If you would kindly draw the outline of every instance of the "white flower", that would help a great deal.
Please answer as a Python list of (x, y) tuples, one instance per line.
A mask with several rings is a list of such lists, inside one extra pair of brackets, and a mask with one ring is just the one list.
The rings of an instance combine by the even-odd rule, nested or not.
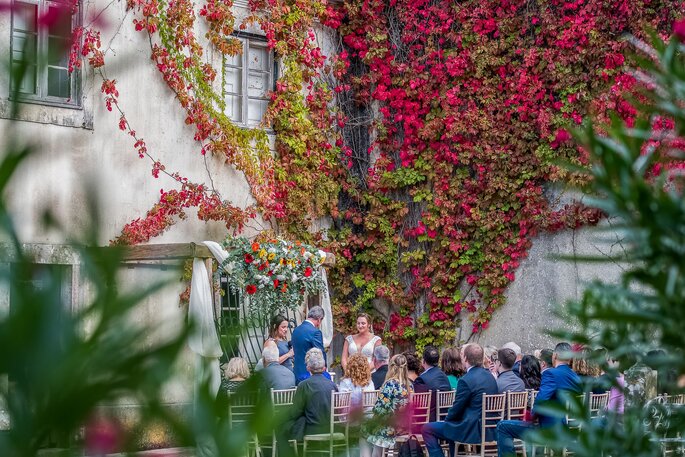
[(276, 278), (280, 281), (284, 281), (286, 277), (283, 275), (277, 275)]
[(296, 282), (298, 279), (297, 275), (293, 273), (291, 277), (291, 281), (294, 282)]

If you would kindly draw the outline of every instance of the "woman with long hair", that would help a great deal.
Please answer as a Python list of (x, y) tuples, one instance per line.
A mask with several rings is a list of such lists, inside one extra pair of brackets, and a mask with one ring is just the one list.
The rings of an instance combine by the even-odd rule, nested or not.
[(451, 389), (456, 390), (458, 381), (464, 374), (459, 348), (449, 347), (442, 352), (440, 363), (442, 371), (447, 375)]
[(373, 334), (372, 321), (370, 316), (366, 313), (362, 313), (357, 316), (356, 327), (358, 332), (353, 335), (348, 335), (345, 339), (342, 352), (341, 363), (343, 369), (345, 372), (348, 359), (352, 354), (361, 353), (367, 359), (367, 363), (372, 367), (372, 357), (374, 348), (381, 344), (381, 338)]
[(264, 348), (271, 345), (277, 347), (279, 354), (279, 358), (278, 362), (293, 371), (293, 359), (294, 353), (287, 338), (287, 335), (289, 327), (289, 320), (284, 316), (279, 314), (273, 317), (270, 322), (269, 331), (269, 336), (264, 343)]
[(535, 390), (539, 390), (541, 381), (541, 371), (540, 364), (537, 358), (531, 355), (524, 355), (521, 361), (520, 376), (524, 383), (525, 389)]
[(383, 448), (394, 448), (396, 431), (395, 424), (402, 421), (398, 419), (398, 414), (408, 403), (412, 388), (407, 372), (407, 358), (399, 353), (391, 358), (385, 382), (380, 391), (378, 399), (373, 409), (373, 417), (362, 429), (362, 434), (364, 438), (360, 439), (361, 457), (380, 457), (383, 453)]

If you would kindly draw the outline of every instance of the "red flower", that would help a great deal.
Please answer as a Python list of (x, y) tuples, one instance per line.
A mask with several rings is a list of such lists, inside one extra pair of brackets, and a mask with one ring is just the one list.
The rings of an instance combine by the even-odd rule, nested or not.
[(310, 277), (312, 274), (312, 268), (310, 267), (306, 267), (304, 271), (304, 276), (306, 277)]
[(279, 284), (279, 280), (277, 279), (276, 278), (273, 282), (274, 288), (277, 288)]
[(253, 256), (248, 253), (249, 254), (245, 254), (244, 259), (247, 264), (252, 263), (254, 259)]
[(257, 290), (257, 287), (254, 285), (250, 284), (248, 285), (247, 285), (245, 289), (248, 294), (251, 295), (255, 294)]
[(685, 18), (684, 18), (675, 22), (673, 26), (673, 33), (681, 42), (685, 42)]

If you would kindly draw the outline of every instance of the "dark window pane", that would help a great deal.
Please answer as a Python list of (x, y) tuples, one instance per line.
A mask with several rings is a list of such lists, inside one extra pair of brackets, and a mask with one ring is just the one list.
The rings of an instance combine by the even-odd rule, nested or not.
[(37, 94), (36, 80), (37, 68), (35, 65), (28, 65), (23, 68), (25, 72), (22, 77), (20, 73), (22, 69), (21, 65), (14, 62), (11, 80), (12, 84), (11, 85), (13, 92), (15, 89), (15, 83), (20, 80), (18, 91), (23, 94)]
[(55, 6), (51, 6), (48, 8), (48, 12), (45, 18), (49, 29), (48, 31), (49, 35), (58, 36), (65, 38), (71, 37), (71, 29), (72, 13), (68, 6), (66, 5)]
[(37, 31), (37, 5), (18, 2), (15, 2), (13, 6), (13, 29), (16, 30), (35, 32)]
[(48, 68), (48, 96), (58, 97), (67, 99), (71, 97), (70, 78), (67, 69)]
[(31, 34), (27, 34), (20, 32), (16, 32), (12, 38), (12, 60), (15, 62), (24, 62), (28, 64), (37, 64), (37, 43), (36, 36)]
[(48, 65), (58, 66), (66, 68), (68, 66), (69, 48), (69, 40), (56, 37), (50, 37), (48, 40)]

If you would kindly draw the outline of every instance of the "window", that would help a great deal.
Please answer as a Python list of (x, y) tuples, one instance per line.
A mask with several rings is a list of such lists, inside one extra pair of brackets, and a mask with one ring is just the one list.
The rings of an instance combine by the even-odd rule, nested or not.
[(227, 57), (225, 69), (226, 74), (224, 91), (226, 108), (226, 114), (237, 123), (249, 126), (255, 126), (260, 124), (266, 111), (269, 101), (267, 93), (275, 88), (275, 66), (273, 54), (268, 48), (265, 41), (257, 37), (241, 34), (237, 36), (243, 43), (243, 50), (242, 54)]
[[(72, 32), (77, 16), (70, 14), (70, 7), (62, 3), (43, 0), (22, 0), (14, 2), (12, 12), (11, 41), (11, 59), (13, 74), (11, 92), (17, 91), (21, 100), (65, 106), (78, 106), (80, 101), (78, 90), (78, 72), (68, 73), (68, 63)], [(21, 68), (22, 63), (26, 66), (23, 78), (19, 81), (15, 80), (17, 69)], [(44, 25), (39, 18), (46, 18)]]

